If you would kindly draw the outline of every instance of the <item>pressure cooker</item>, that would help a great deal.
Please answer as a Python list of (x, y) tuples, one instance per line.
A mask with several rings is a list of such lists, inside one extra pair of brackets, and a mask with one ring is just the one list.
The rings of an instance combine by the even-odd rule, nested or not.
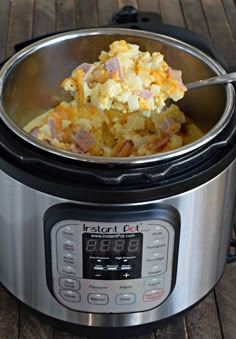
[(3, 66), (0, 73), (0, 191), (0, 280), (4, 287), (17, 299), (63, 327), (81, 333), (103, 333), (115, 329), (115, 333), (156, 327), (163, 321), (193, 306), (206, 296), (217, 283), (224, 272), (235, 212), (236, 180), (236, 127), (235, 94), (232, 84), (218, 85), (189, 91), (178, 104), (204, 131), (204, 136), (192, 143), (175, 150), (150, 156), (118, 158), (82, 155), (60, 150), (38, 140), (24, 131), (23, 127), (36, 116), (52, 108), (60, 101), (69, 99), (60, 87), (60, 83), (79, 63), (95, 61), (101, 50), (107, 50), (112, 41), (122, 39), (139, 45), (141, 50), (160, 51), (172, 68), (181, 69), (185, 83), (226, 73), (223, 67), (215, 60), (197, 48), (179, 40), (164, 35), (122, 28), (102, 28), (66, 32), (35, 42), (14, 55)]

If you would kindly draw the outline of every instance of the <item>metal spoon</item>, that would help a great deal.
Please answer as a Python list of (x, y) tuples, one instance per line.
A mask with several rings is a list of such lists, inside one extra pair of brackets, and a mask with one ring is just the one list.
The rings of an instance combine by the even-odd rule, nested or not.
[(198, 88), (211, 85), (226, 83), (232, 82), (236, 81), (236, 72), (232, 72), (234, 73), (230, 73), (218, 76), (203, 80), (199, 80), (185, 85), (188, 90), (191, 89)]

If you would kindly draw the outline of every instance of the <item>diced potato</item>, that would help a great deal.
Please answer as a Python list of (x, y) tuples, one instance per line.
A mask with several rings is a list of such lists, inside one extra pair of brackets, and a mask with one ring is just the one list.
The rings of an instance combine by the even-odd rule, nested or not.
[(168, 148), (171, 150), (173, 150), (179, 148), (183, 145), (183, 138), (181, 136), (177, 135), (172, 135), (168, 144)]
[(190, 124), (186, 124), (185, 128), (184, 126), (183, 144), (185, 145), (191, 143), (200, 138), (203, 136), (203, 132), (198, 128), (196, 124), (192, 123), (188, 123)]

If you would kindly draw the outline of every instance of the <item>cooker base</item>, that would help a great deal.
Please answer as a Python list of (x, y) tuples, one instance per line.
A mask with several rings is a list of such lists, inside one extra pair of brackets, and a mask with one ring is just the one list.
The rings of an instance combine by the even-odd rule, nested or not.
[(61, 331), (64, 331), (79, 336), (77, 335), (85, 336), (92, 339), (102, 339), (111, 338), (111, 330), (112, 332), (112, 338), (117, 339), (121, 337), (126, 337), (138, 335), (145, 335), (154, 330), (161, 329), (170, 324), (170, 322), (179, 318), (192, 309), (198, 305), (213, 291), (215, 287), (221, 279), (223, 275), (223, 273), (214, 286), (199, 300), (194, 304), (182, 311), (170, 317), (151, 323), (138, 326), (128, 327), (92, 327), (77, 325), (76, 324), (60, 320), (54, 318), (44, 314), (21, 301), (16, 297), (2, 284), (1, 285), (7, 293), (9, 295), (20, 304), (24, 305), (25, 308), (34, 315), (39, 318), (50, 326), (55, 328)]

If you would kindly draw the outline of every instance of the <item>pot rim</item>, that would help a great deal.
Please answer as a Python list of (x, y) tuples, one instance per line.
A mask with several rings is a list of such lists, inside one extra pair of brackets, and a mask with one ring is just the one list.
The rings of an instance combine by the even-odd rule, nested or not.
[(226, 74), (226, 72), (222, 66), (212, 58), (197, 48), (177, 39), (171, 37), (156, 33), (131, 29), (121, 28), (92, 28), (88, 29), (80, 29), (57, 34), (52, 37), (45, 38), (26, 47), (14, 55), (5, 63), (0, 71), (0, 117), (3, 121), (14, 133), (25, 141), (42, 150), (61, 157), (73, 160), (81, 161), (87, 163), (119, 165), (125, 165), (148, 164), (171, 159), (182, 156), (207, 144), (215, 138), (227, 125), (233, 112), (234, 102), (234, 90), (232, 84), (226, 84), (225, 87), (227, 99), (224, 112), (216, 125), (201, 138), (189, 144), (172, 151), (146, 156), (122, 157), (108, 157), (85, 155), (62, 150), (53, 146), (47, 144), (35, 138), (16, 124), (8, 115), (4, 107), (1, 94), (4, 86), (4, 81), (13, 68), (17, 63), (38, 50), (44, 47), (69, 39), (73, 39), (78, 37), (102, 35), (121, 35), (125, 37), (127, 35), (137, 37), (150, 39), (158, 41), (184, 51), (196, 57), (209, 66), (217, 75)]

